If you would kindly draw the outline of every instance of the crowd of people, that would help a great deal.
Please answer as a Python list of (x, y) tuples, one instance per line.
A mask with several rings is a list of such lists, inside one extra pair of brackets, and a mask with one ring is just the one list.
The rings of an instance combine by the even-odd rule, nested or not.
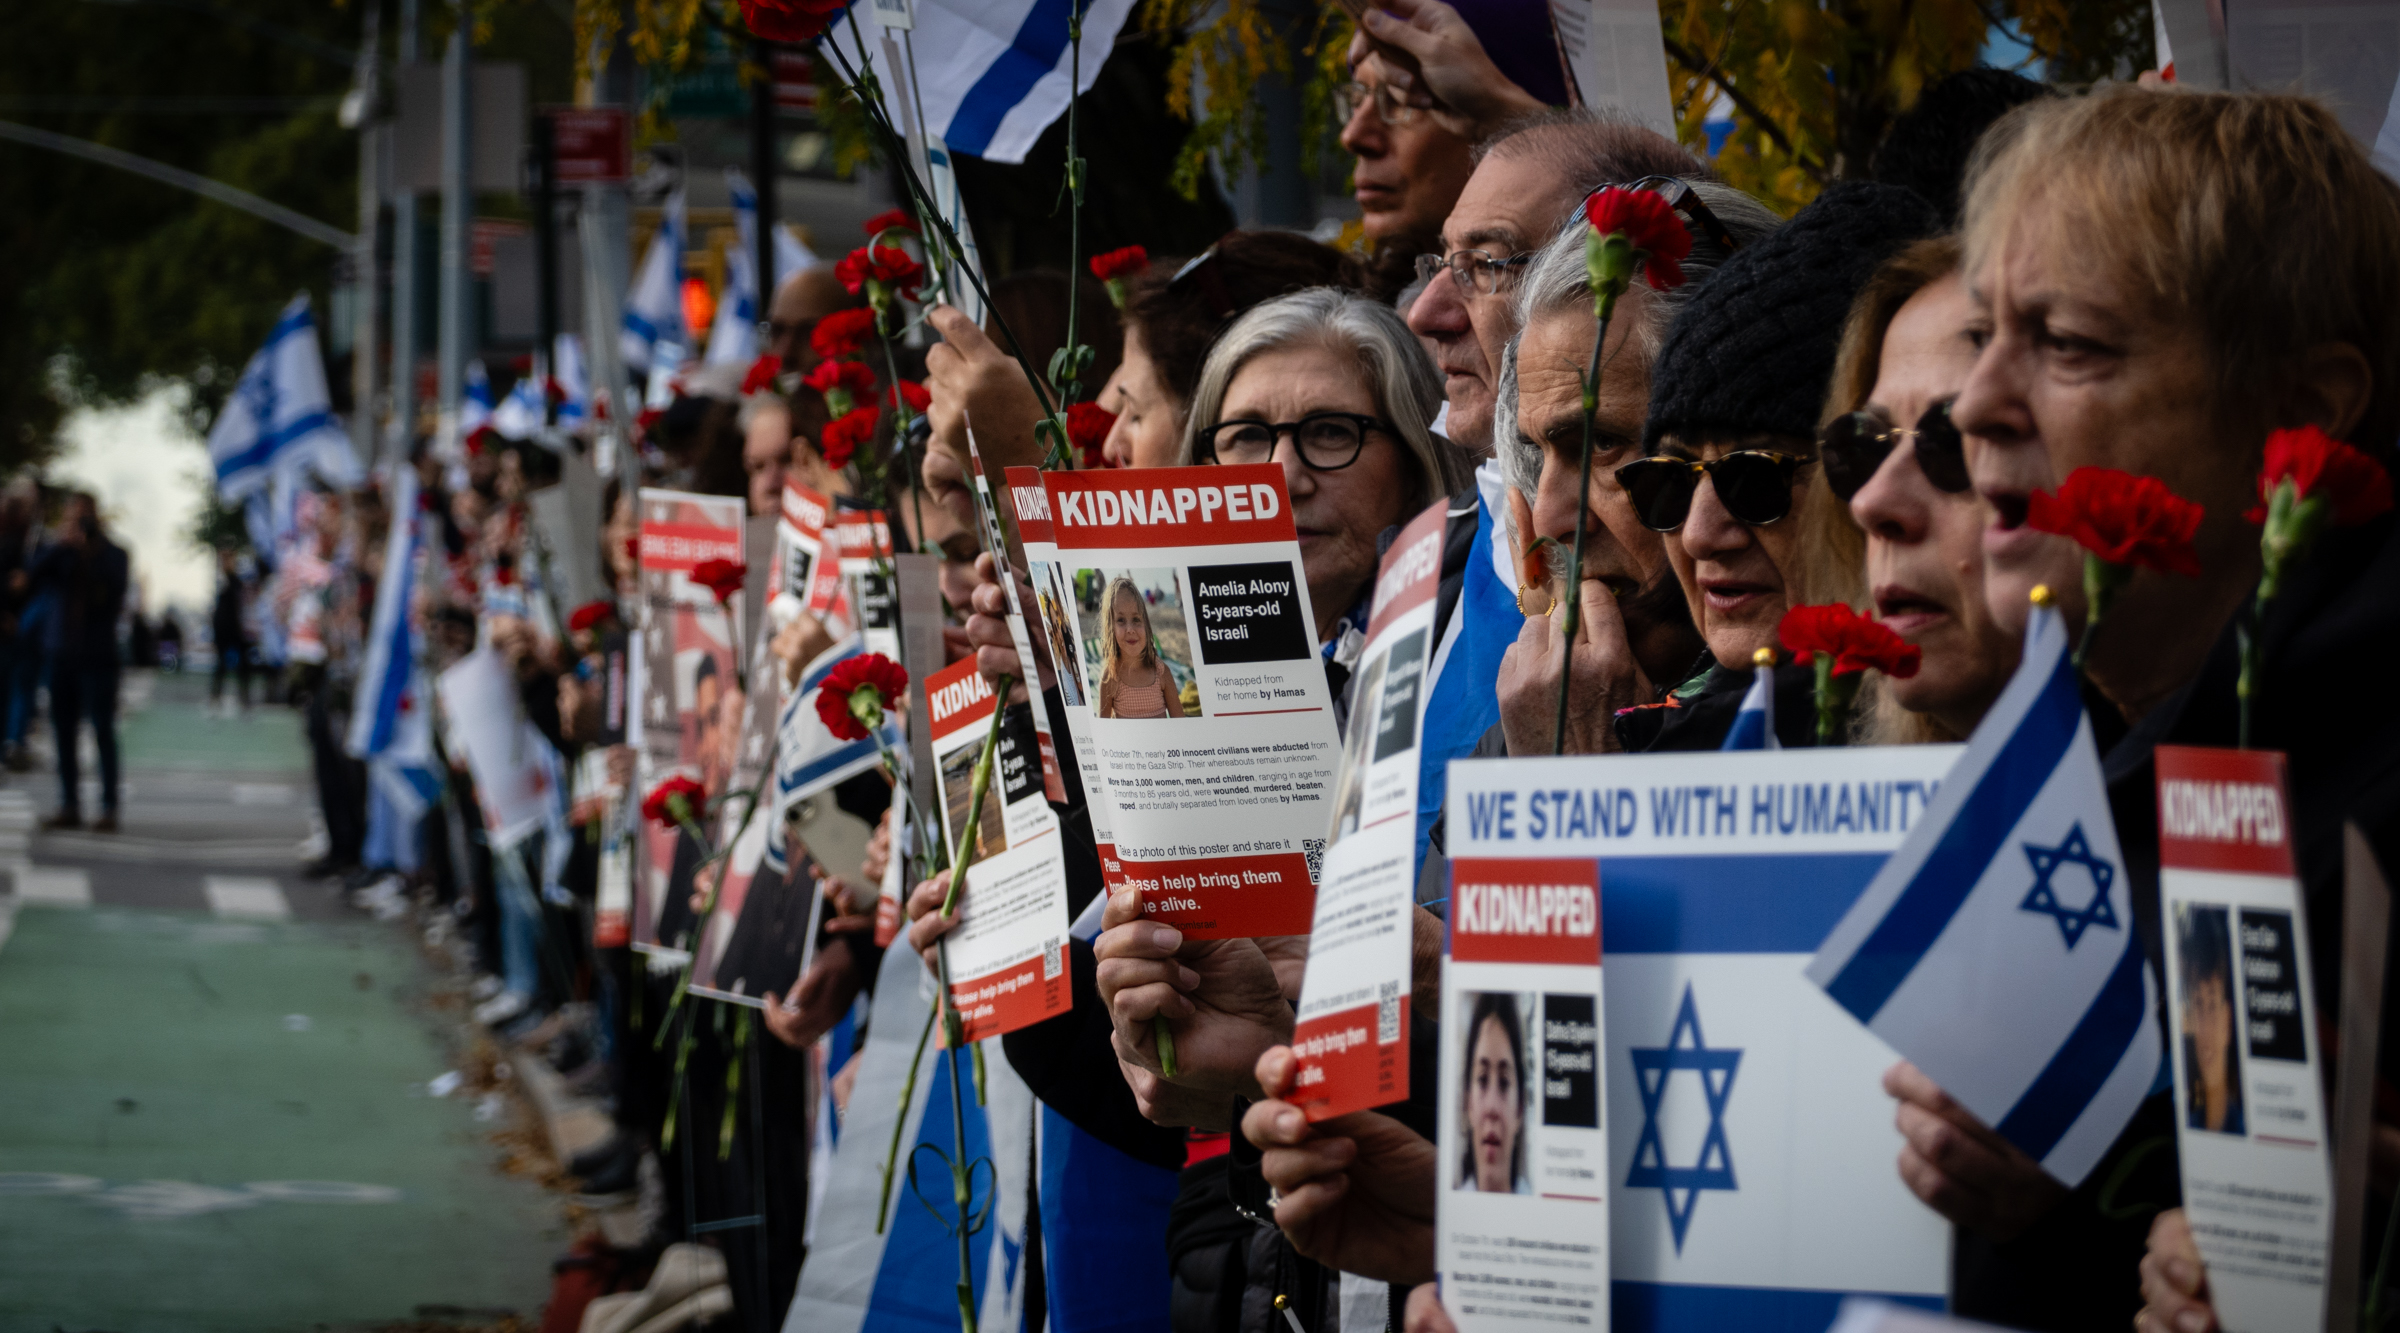
[[(2087, 464), (2151, 476), (2203, 507), (2194, 575), (2139, 574), (2116, 591), (2083, 673), (2142, 935), (2162, 976), (2152, 750), (2234, 743), (2239, 611), (2258, 586), (2257, 475), (2269, 432), (2312, 424), (2389, 466), (2400, 425), (2400, 193), (2326, 109), (2299, 97), (2114, 84), (2072, 94), (1986, 69), (1933, 84), (1868, 166), (1788, 218), (1723, 183), (1685, 147), (1611, 114), (1562, 109), (1556, 61), (1433, 0), (1371, 11), (1344, 102), (1369, 255), (1274, 231), (1231, 231), (1197, 256), (1151, 256), (1112, 310), (1085, 281), (1077, 321), (1107, 425), (1092, 465), (1119, 468), (1270, 462), (1283, 468), (1332, 694), (1343, 695), (1381, 556), (1398, 524), (1448, 502), (1438, 626), (1456, 617), (1481, 512), (1518, 557), (1516, 638), (1471, 647), (1497, 660), (1491, 726), (1455, 756), (1616, 753), (1720, 749), (1759, 670), (1772, 671), (1782, 746), (1821, 744), (1812, 668), (1775, 655), (1788, 609), (1845, 602), (1919, 649), (1921, 669), (1861, 691), (1837, 739), (1900, 746), (1971, 734), (2016, 669), (2032, 588), (2047, 585), (2070, 626), (2090, 615), (2080, 548), (2027, 522), (2030, 500)], [(678, 1017), (674, 978), (591, 936), (598, 840), (560, 831), (491, 851), (468, 799), (411, 813), (340, 754), (388, 516), (374, 497), (318, 496), (306, 515), (311, 719), (335, 864), (406, 873), (464, 923), (483, 982), (478, 1017), (515, 1042), (548, 1048), (576, 1087), (613, 1097), (617, 1134), (569, 1166), (594, 1196), (630, 1190), (653, 1158), (667, 1182), (657, 1237), (680, 1239), (693, 1217), (763, 1216), (769, 1243), (725, 1245), (731, 1298), (747, 1328), (778, 1327), (803, 1265), (811, 1104), (807, 1056), (879, 976), (874, 909), (888, 829), (854, 883), (820, 870), (792, 834), (784, 884), (826, 900), (810, 971), (766, 1005), (759, 1088), (728, 1091), (734, 1039), (704, 1022), (685, 1056), (657, 1030)], [(1186, 941), (1125, 888), (1107, 900), (1097, 940), (1071, 944), (1074, 1012), (1007, 1035), (997, 1049), (1048, 1107), (1131, 1159), (1181, 1173), (1155, 1309), (1122, 1325), (1203, 1331), (1450, 1327), (1433, 1279), (1434, 1060), (1415, 1061), (1406, 1103), (1311, 1125), (1293, 1101), (1291, 1035), (1307, 938)], [(940, 559), (949, 654), (1059, 700), (1052, 663), (1017, 659), (1002, 559), (979, 552), (968, 431), (990, 484), (1045, 458), (1044, 409), (999, 330), (1038, 368), (1067, 343), (1066, 277), (1030, 272), (994, 284), (992, 320), (929, 307), (930, 347), (895, 351), (898, 378), (922, 377), (929, 434), (851, 451), (811, 374), (823, 357), (814, 333), (864, 307), (866, 295), (817, 267), (772, 293), (770, 371), (741, 386), (694, 373), (606, 486), (598, 544), (624, 625), (638, 623), (637, 487), (745, 496), (752, 514), (777, 513), (787, 478), (860, 506), (876, 460), (922, 460), (915, 476), (878, 477), (895, 547)], [(1889, 1071), (1906, 1187), (1955, 1227), (1952, 1309), (2013, 1328), (2201, 1331), (2212, 1326), (2206, 1275), (2180, 1210), (2171, 1110), (2156, 1096), (2081, 1186), (2069, 1190), (1906, 1062)], [(2400, 711), (2357, 683), (2395, 640), (2393, 520), (2335, 529), (2257, 627), (2250, 744), (2286, 753), (2322, 1013), (2335, 1009), (2344, 824), (2400, 865)], [(603, 667), (593, 637), (493, 596), (531, 568), (526, 497), (558, 471), (548, 447), (484, 437), (454, 467), (420, 450), (415, 495), (438, 535), (416, 605), (438, 669), (489, 643), (513, 670), (524, 714), (573, 766), (597, 752), (622, 787), (634, 757), (605, 743)], [(1584, 375), (1597, 333), (1582, 204), (1609, 185), (1656, 193), (1691, 235), (1680, 287), (1632, 284), (1607, 325), (1588, 436)], [(1108, 717), (1183, 716), (1131, 582), (1105, 596), (1130, 625), (1098, 704)], [(1083, 793), (1072, 781), (1061, 814), (1072, 912), (1104, 891)], [(906, 887), (907, 945), (928, 956), (952, 925), (944, 876)], [(1422, 889), (1415, 917), (1416, 994), (1439, 995), (1443, 893)], [(719, 1138), (728, 1098), (756, 1095), (776, 1131)], [(889, 789), (872, 774), (838, 793), (869, 824), (887, 817)], [(2400, 1125), (2376, 1140), (2375, 1189), (2400, 1185)], [(1388, 1286), (1380, 1309), (1342, 1309), (1342, 1273)], [(795, 631), (774, 644), (789, 681), (823, 640)], [(696, 856), (683, 856), (663, 902), (687, 918)], [(658, 1151), (673, 1123), (692, 1152)], [(837, 1105), (855, 1068), (830, 1068)]]

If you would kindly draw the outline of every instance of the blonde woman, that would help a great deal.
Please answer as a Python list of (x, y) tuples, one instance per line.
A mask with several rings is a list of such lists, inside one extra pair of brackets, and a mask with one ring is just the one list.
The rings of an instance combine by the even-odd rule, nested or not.
[(1106, 718), (1179, 718), (1185, 716), (1176, 684), (1157, 652), (1146, 600), (1130, 577), (1121, 575), (1112, 579), (1102, 602), (1107, 614), (1103, 628), (1105, 649), (1099, 691), (1099, 716)]

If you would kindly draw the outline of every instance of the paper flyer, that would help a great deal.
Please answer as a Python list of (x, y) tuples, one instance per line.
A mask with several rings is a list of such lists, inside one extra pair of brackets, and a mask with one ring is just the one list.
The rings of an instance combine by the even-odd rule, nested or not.
[(1112, 811), (1112, 828), (1123, 881), (1142, 887), (1145, 913), (1200, 939), (1298, 934), (1308, 929), (1328, 826), (1339, 743), (1281, 466), (1263, 465), (1043, 473), (1070, 637)]
[(1005, 478), (1035, 599), (1028, 630), (1040, 634), (1053, 665), (1061, 701), (1061, 722), (1069, 737), (1102, 870), (1105, 890), (1112, 893), (1124, 878), (1116, 852), (1113, 805), (1100, 771), (1100, 748), (1092, 728), (1092, 709), (1082, 679), (1072, 575), (1057, 557), (1048, 492), (1038, 469), (1027, 467), (1007, 468)]
[(835, 523), (840, 544), (839, 571), (846, 586), (847, 602), (869, 652), (880, 653), (898, 662), (903, 660), (899, 634), (898, 600), (889, 565), (894, 548), (884, 512), (875, 510), (844, 510), (837, 513)]
[[(738, 601), (720, 608), (711, 590), (690, 581), (690, 571), (710, 559), (743, 563), (743, 499), (644, 488), (639, 497), (641, 742), (637, 788), (644, 794), (678, 771), (701, 781), (713, 798), (725, 791), (734, 751), (725, 733), (739, 725), (735, 646), (739, 640)], [(642, 829), (643, 852), (635, 879), (632, 942), (635, 949), (653, 953), (662, 945), (658, 932), (680, 835), (646, 822)]]
[(1313, 1121), (1388, 1104), (1408, 1097), (1414, 895), (1414, 841), (1424, 680), (1440, 574), (1447, 505), (1435, 504), (1406, 526), (1389, 548), (1378, 573), (1352, 704), (1292, 1045), (1299, 1061), (1295, 1099)]
[[(978, 823), (980, 847), (967, 872), (955, 929), (946, 937), (950, 995), (971, 1041), (1012, 1031), (1066, 1010), (1072, 997), (1063, 954), (1068, 926), (1064, 859), (1056, 818), (1043, 790), (1030, 706), (1021, 702), (1002, 710), (995, 766)], [(995, 716), (996, 695), (971, 656), (928, 678), (923, 685), (941, 796), (943, 834), (948, 847), (960, 849), (972, 802), (973, 779)]]
[(2284, 756), (2274, 752), (2162, 746), (2156, 749), (2162, 893), (2178, 1147), (2187, 1220), (2203, 1259), (2219, 1327), (2230, 1333), (2321, 1327), (2331, 1232), (2331, 1182), (2310, 947), (2293, 855)]
[(825, 548), (825, 525), (831, 507), (829, 499), (788, 478), (781, 500), (777, 562), (769, 589), (771, 601), (784, 603), (783, 610), (807, 610), (822, 615), (822, 607), (810, 604), (816, 585), (816, 578)]
[(549, 741), (522, 716), (515, 676), (502, 656), (487, 645), (455, 663), (437, 677), (437, 694), (442, 707), (448, 751), (466, 759), (488, 836), (495, 848), (512, 846), (540, 826), (558, 793), (557, 756)]
[(1037, 655), (1018, 588), (1009, 566), (1008, 549), (999, 514), (970, 426), (967, 432), (970, 466), (974, 481), (973, 496), (984, 548), (992, 556), (999, 571), (1008, 576), (999, 580), (1006, 596), (1008, 625), (1019, 660), (1030, 678), (1024, 683), (1031, 705), (1031, 717), (1045, 795), (1049, 801), (1063, 805), (1068, 799), (1057, 756), (1053, 722), (1039, 679), (1039, 667), (1047, 655)]
[[(1584, 1326), (1636, 1331), (1720, 1327), (1826, 1327), (1849, 1294), (1940, 1310), (1947, 1302), (1950, 1228), (1907, 1189), (1893, 1166), (1903, 1144), (1880, 1079), (1899, 1057), (1804, 974), (1818, 946), (1918, 820), (1962, 747), (1931, 746), (1453, 761), (1448, 801), (1453, 991), (1535, 992), (1531, 966), (1461, 967), (1459, 939), (1522, 934), (1573, 918), (1555, 895), (1597, 873), (1605, 948), (1603, 1093), (1608, 1217), (1605, 1252), (1580, 1244), (1593, 1227), (1559, 1225), (1531, 1206), (1507, 1213), (1470, 1193), (1439, 1195), (1438, 1259), (1460, 1330), (1533, 1328), (1519, 1283), (1543, 1276), (1585, 1287), (1606, 1278), (1608, 1302), (1578, 1315)], [(1545, 1092), (1583, 1057), (1572, 1046), (1543, 1051)], [(1460, 1317), (1451, 1282), (1480, 1294), (1486, 1313)], [(1445, 1054), (1445, 1090), (1463, 1076), (1464, 1046)], [(1465, 1014), (1450, 1013), (1443, 1037), (1465, 1032)], [(1443, 1114), (1458, 1117), (1466, 1105), (1446, 1090)], [(1573, 1034), (1542, 1017), (1544, 1041)], [(1517, 859), (1543, 868), (1496, 874)], [(1552, 1166), (1546, 1147), (1525, 1160)]]
[(719, 876), (713, 905), (698, 934), (688, 988), (695, 995), (759, 1007), (758, 990), (745, 977), (723, 972), (721, 966), (739, 936), (747, 902), (759, 875), (774, 825), (763, 808), (744, 820), (748, 802), (738, 799), (728, 802), (720, 814), (716, 835), (721, 845), (731, 844), (728, 855), (696, 876), (695, 892), (707, 892), (709, 876)]

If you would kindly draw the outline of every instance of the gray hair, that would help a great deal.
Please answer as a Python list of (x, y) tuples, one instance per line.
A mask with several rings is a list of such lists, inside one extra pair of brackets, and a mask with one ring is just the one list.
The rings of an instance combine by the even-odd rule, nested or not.
[(1389, 423), (1416, 468), (1419, 489), (1410, 506), (1410, 513), (1466, 487), (1472, 468), (1457, 445), (1432, 431), (1431, 422), (1443, 401), (1442, 378), (1421, 344), (1392, 307), (1340, 288), (1317, 286), (1260, 303), (1238, 317), (1212, 345), (1194, 391), (1178, 463), (1194, 463), (1203, 430), (1218, 419), (1233, 377), (1246, 362), (1264, 353), (1314, 343), (1353, 355), (1377, 404), (1379, 415)]
[[(1589, 308), (1591, 296), (1583, 227), (1570, 225), (1537, 252), (1519, 280), (1511, 311), (1515, 328), (1505, 347), (1496, 390), (1494, 444), (1510, 483), (1531, 494), (1539, 480), (1540, 450), (1517, 432), (1517, 351), (1524, 329), (1535, 317), (1574, 307)], [(1679, 288), (1652, 292), (1630, 309), (1641, 313), (1629, 332), (1634, 352), (1646, 362), (1655, 359), (1673, 320), (1708, 278), (1731, 254), (1695, 229), (1692, 252), (1682, 263), (1687, 281)], [(1715, 181), (1685, 182), (1739, 244), (1749, 245), (1781, 225), (1782, 219), (1751, 196)]]

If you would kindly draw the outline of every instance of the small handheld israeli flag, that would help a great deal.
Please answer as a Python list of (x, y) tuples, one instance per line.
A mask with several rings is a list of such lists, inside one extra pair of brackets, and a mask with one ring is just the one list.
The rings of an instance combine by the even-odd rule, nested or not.
[(657, 346), (663, 343), (686, 344), (682, 306), (682, 259), (686, 234), (684, 193), (679, 189), (669, 196), (663, 212), (662, 225), (652, 238), (622, 312), (621, 350), (628, 366), (650, 371)]
[(468, 438), (485, 425), (491, 424), (495, 407), (488, 371), (481, 359), (469, 359), (464, 370), (458, 427), (459, 439)]
[(2041, 604), (2031, 614), (2022, 664), (1915, 828), (1823, 943), (1807, 972), (1835, 1001), (2058, 1179), (2073, 1187), (2099, 1162), (2154, 1084), (2163, 1055), (2144, 950), (2134, 926), (2130, 888), (2064, 628), (2056, 611)]
[(1725, 739), (1719, 747), (1720, 751), (1773, 750), (1782, 748), (1775, 732), (1774, 707), (1774, 674), (1771, 663), (1761, 663), (1755, 670), (1753, 683), (1744, 698)]
[(331, 403), (307, 293), (299, 294), (285, 307), (258, 352), (249, 360), (209, 432), (208, 446), (220, 498), (234, 503), (264, 491), (277, 471), (334, 451), (347, 458), (347, 437), (331, 413)]

